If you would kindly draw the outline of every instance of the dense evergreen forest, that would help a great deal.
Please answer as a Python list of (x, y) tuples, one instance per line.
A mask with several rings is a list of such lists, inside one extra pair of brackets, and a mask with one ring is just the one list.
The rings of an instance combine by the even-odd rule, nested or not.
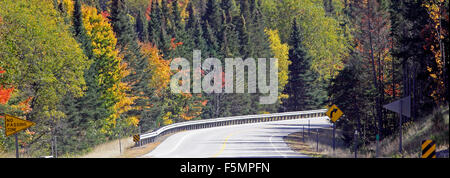
[[(231, 116), (327, 108), (330, 104), (336, 104), (346, 115), (337, 122), (337, 128), (344, 130), (343, 141), (351, 145), (355, 128), (360, 132), (362, 144), (374, 141), (377, 134), (383, 138), (398, 132), (398, 116), (381, 108), (386, 104), (406, 96), (412, 96), (412, 118), (404, 118), (406, 124), (432, 112), (435, 107), (448, 105), (448, 5), (449, 0), (225, 0), (0, 0), (0, 113), (8, 113), (38, 124), (18, 134), (21, 154), (33, 157), (51, 154), (54, 140), (58, 143), (58, 155), (69, 156), (85, 153), (100, 143), (137, 133), (148, 131), (177, 122)], [(179, 56), (193, 62), (193, 50), (201, 50), (201, 58), (215, 57), (223, 62), (225, 58), (278, 58), (278, 101), (274, 104), (266, 105), (258, 103), (261, 93), (172, 93), (170, 89), (170, 78), (178, 71), (170, 70), (170, 62)], [(4, 137), (3, 118), (0, 118), (0, 152), (14, 151), (14, 137)]]

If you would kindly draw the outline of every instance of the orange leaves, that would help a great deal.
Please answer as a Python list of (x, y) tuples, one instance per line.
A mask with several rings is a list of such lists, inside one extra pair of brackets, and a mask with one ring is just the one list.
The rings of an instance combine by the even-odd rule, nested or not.
[(10, 88), (4, 88), (4, 87), (0, 85), (0, 104), (6, 104), (10, 98), (11, 97), (11, 93), (14, 91), (14, 87)]
[[(3, 105), (7, 103), (11, 97), (12, 92), (16, 89), (14, 87), (8, 88), (7, 88), (2, 85), (0, 85), (0, 104), (4, 104)], [(30, 96), (25, 100), (16, 105), (12, 105), (11, 107), (17, 109), (18, 109), (26, 113), (30, 112), (32, 109), (30, 103), (33, 97)], [(2, 74), (5, 72), (0, 66), (0, 74)]]
[(101, 14), (103, 17), (104, 18), (110, 20), (108, 18), (110, 14), (109, 13), (108, 11), (102, 11)]
[[(384, 89), (385, 93), (389, 96), (393, 96), (394, 92), (392, 85), (388, 85), (387, 88)], [(400, 85), (399, 84), (395, 84), (395, 92), (397, 96), (399, 96), (401, 92), (400, 87)]]
[[(7, 88), (0, 84), (0, 104), (6, 104), (10, 98), (11, 97), (11, 93), (14, 91), (14, 87), (8, 88)], [(3, 68), (0, 67), (0, 74), (1, 74), (5, 73), (5, 69), (4, 71)]]
[(208, 102), (208, 100), (205, 100), (201, 102), (202, 107), (203, 106), (207, 106), (206, 105)]
[(20, 110), (24, 112), (25, 113), (30, 113), (28, 112), (32, 111), (32, 109), (30, 103), (30, 101), (34, 98), (30, 96), (29, 98), (24, 101), (19, 103), (18, 105)]
[(173, 42), (177, 39), (173, 38), (172, 38), (170, 43), (171, 47), (170, 50), (174, 50), (179, 46), (183, 44), (183, 42), (179, 42), (175, 43)]
[(151, 10), (153, 1), (151, 0), (149, 0), (149, 4), (146, 9), (145, 16), (147, 20), (147, 21), (151, 20), (150, 13), (151, 15)]

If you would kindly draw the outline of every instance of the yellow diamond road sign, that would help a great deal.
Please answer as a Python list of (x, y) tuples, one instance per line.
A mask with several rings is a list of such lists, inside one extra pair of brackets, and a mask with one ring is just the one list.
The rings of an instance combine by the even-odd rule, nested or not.
[(343, 114), (343, 112), (335, 105), (333, 105), (333, 106), (329, 108), (329, 109), (326, 113), (326, 115), (330, 118), (332, 122), (336, 122)]
[(25, 120), (6, 114), (4, 114), (5, 118), (5, 123), (4, 121), (5, 127), (5, 135), (8, 136), (14, 134), (18, 132), (34, 125), (35, 125), (35, 123), (30, 121)]

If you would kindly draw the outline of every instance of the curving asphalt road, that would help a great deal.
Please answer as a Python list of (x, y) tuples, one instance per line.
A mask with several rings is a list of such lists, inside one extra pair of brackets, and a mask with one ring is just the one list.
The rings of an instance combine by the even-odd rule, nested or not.
[(283, 140), (283, 137), (291, 133), (301, 131), (302, 127), (308, 128), (308, 121), (310, 119), (311, 129), (323, 127), (329, 127), (330, 123), (328, 117), (318, 117), (320, 118), (303, 119), (289, 120), (238, 125), (226, 126), (180, 132), (169, 137), (164, 141), (155, 149), (142, 157), (173, 158), (199, 158), (222, 157), (254, 157), (271, 158), (275, 157), (280, 158), (289, 158), (293, 157), (297, 158), (308, 157), (292, 151)]

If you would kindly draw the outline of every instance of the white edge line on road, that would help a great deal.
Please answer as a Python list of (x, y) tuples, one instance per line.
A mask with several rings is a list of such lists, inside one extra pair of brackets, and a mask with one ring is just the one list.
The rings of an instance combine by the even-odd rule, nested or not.
[[(174, 152), (181, 144), (184, 140), (184, 139), (191, 134), (187, 133), (186, 133), (174, 147), (168, 152), (166, 152), (166, 155), (170, 155), (170, 153)], [(165, 155), (163, 154), (158, 154), (161, 155)], [(158, 155), (154, 155), (152, 156), (156, 156)], [(156, 149), (155, 147), (154, 152)], [(152, 152), (148, 153), (151, 154), (151, 153)]]
[(278, 150), (273, 144), (272, 139), (274, 135), (272, 135), (269, 140), (272, 146), (272, 148), (274, 148), (276, 152), (284, 158), (287, 158), (287, 156), (278, 151)]

